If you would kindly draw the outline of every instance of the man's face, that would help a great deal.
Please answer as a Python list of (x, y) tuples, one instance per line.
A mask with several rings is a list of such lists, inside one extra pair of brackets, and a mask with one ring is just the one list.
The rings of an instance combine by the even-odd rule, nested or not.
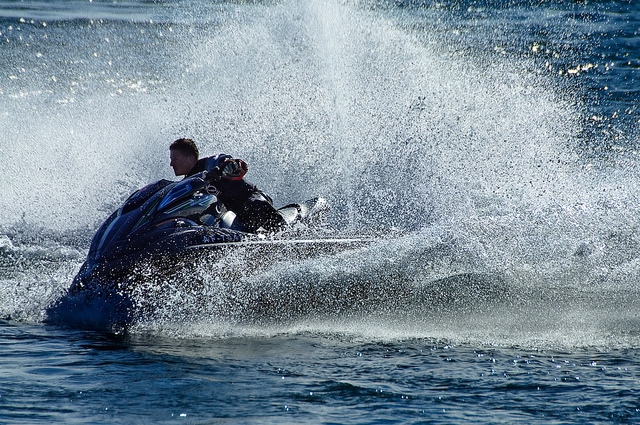
[(197, 162), (196, 158), (192, 155), (186, 155), (181, 152), (177, 150), (170, 150), (170, 165), (173, 169), (176, 176), (186, 175), (193, 167)]

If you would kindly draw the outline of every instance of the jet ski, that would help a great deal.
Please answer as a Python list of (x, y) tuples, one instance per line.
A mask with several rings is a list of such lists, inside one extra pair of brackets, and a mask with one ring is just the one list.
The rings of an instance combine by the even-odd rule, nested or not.
[(176, 264), (196, 260), (204, 252), (220, 252), (237, 247), (248, 247), (279, 252), (295, 247), (307, 253), (313, 252), (342, 250), (367, 244), (367, 239), (349, 238), (313, 237), (308, 237), (308, 229), (321, 228), (325, 217), (330, 208), (326, 200), (320, 197), (282, 207), (278, 211), (287, 224), (283, 230), (275, 234), (260, 231), (249, 233), (232, 211), (227, 211), (216, 195), (215, 174), (205, 171), (180, 181), (160, 180), (144, 187), (133, 194), (101, 225), (92, 240), (86, 260), (75, 277), (67, 295), (74, 295), (89, 290), (96, 293), (102, 293), (114, 282), (130, 281), (137, 271), (152, 263), (157, 270), (168, 272), (176, 268)]

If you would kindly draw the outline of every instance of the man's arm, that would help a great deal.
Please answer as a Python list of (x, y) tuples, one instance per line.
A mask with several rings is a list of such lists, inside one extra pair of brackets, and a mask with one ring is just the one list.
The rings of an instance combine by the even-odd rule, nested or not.
[(248, 171), (248, 166), (243, 160), (234, 158), (229, 155), (222, 154), (214, 158), (213, 156), (206, 159), (205, 170), (210, 173), (213, 173), (218, 176), (230, 180), (241, 180)]

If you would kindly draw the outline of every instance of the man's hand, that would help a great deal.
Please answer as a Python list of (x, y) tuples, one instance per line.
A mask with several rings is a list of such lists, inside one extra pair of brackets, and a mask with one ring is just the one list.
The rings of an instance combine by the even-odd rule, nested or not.
[(239, 159), (227, 159), (220, 165), (221, 173), (221, 177), (226, 179), (233, 180), (241, 180), (244, 176), (248, 170), (247, 164), (243, 161)]

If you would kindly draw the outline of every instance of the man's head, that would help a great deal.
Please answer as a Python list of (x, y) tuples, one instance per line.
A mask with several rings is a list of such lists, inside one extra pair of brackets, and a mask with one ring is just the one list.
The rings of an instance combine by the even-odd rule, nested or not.
[(192, 139), (181, 138), (173, 142), (170, 146), (170, 165), (173, 169), (176, 176), (186, 175), (196, 164), (199, 158), (199, 151)]

